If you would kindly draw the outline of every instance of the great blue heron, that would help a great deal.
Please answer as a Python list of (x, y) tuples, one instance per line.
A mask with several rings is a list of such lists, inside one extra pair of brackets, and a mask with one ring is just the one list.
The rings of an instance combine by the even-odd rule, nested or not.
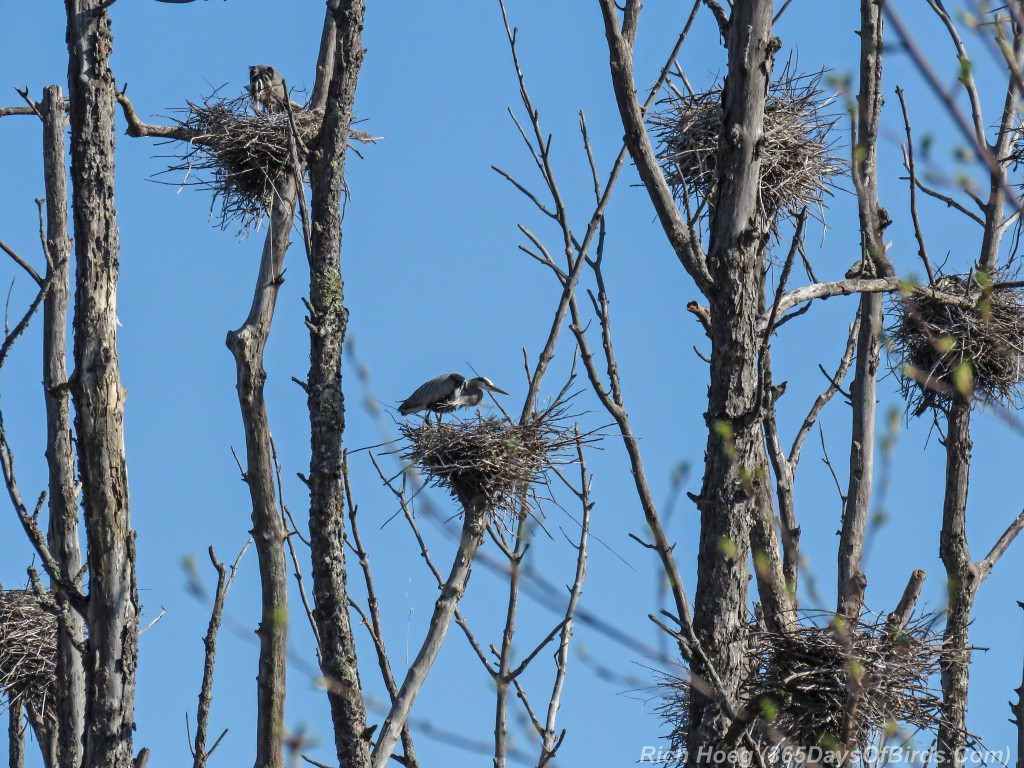
[(399, 412), (404, 416), (424, 410), (432, 411), (438, 414), (450, 412), (458, 408), (477, 405), (484, 398), (484, 390), (504, 394), (509, 393), (495, 385), (486, 376), (467, 379), (460, 374), (452, 372), (433, 378), (416, 389), (399, 407)]
[(278, 73), (274, 67), (267, 65), (251, 65), (249, 69), (250, 84), (248, 89), (255, 102), (263, 106), (266, 111), (273, 112), (284, 109), (287, 97), (282, 76)]

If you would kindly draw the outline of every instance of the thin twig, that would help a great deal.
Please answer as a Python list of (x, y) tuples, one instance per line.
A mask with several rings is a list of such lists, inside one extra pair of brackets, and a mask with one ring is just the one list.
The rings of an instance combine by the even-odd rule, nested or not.
[(555, 735), (555, 723), (567, 671), (569, 641), (572, 635), (573, 619), (578, 605), (586, 575), (587, 549), (592, 505), (589, 495), (591, 480), (588, 476), (582, 442), (577, 435), (577, 460), (580, 470), (580, 502), (582, 510), (581, 532), (577, 552), (577, 563), (575, 577), (572, 585), (564, 619), (562, 623), (560, 641), (555, 656), (556, 672), (551, 694), (543, 733), (540, 757), (537, 768), (543, 768), (553, 759), (565, 735), (564, 729), (559, 738)]
[(242, 558), (252, 542), (251, 536), (246, 541), (232, 565), (228, 568), (218, 560), (211, 545), (207, 551), (218, 576), (207, 634), (204, 639), (204, 667), (197, 711), (197, 724), (194, 745), (189, 744), (193, 757), (193, 768), (204, 768), (208, 758), (214, 751), (227, 733), (226, 728), (208, 751), (206, 747), (206, 742), (210, 710), (212, 702), (212, 691), (216, 654), (217, 637), (221, 624), (226, 597), (232, 586)]
[(299, 157), (298, 144), (301, 140), (296, 126), (295, 119), (289, 92), (285, 81), (282, 77), (282, 85), (285, 95), (283, 100), (287, 110), (289, 127), (288, 138), (292, 169), (295, 177), (296, 190), (299, 190), (298, 199), (301, 215), (303, 239), (308, 263), (312, 266), (312, 246), (311, 237), (312, 227), (303, 182), (303, 166), (300, 162)]
[(913, 139), (908, 112), (902, 87), (897, 87), (896, 92), (899, 99), (902, 111), (907, 139), (907, 143), (904, 155), (904, 164), (909, 174), (910, 208), (915, 234), (918, 244), (920, 257), (926, 270), (930, 284), (935, 284), (935, 275), (928, 254), (918, 213), (916, 194), (917, 178), (915, 168), (915, 163)]

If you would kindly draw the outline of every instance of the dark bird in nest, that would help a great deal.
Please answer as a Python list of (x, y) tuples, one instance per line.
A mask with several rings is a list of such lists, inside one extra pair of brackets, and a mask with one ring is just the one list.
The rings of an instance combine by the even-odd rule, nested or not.
[(506, 391), (496, 386), (486, 376), (467, 379), (460, 374), (453, 372), (436, 377), (423, 384), (399, 405), (399, 411), (403, 416), (426, 410), (439, 414), (451, 412), (458, 408), (474, 406), (481, 402), (486, 391), (508, 394)]
[(278, 73), (274, 67), (267, 65), (253, 65), (249, 67), (250, 83), (248, 87), (249, 92), (256, 103), (260, 105), (268, 112), (275, 112), (284, 109), (287, 102), (287, 96), (282, 76)]

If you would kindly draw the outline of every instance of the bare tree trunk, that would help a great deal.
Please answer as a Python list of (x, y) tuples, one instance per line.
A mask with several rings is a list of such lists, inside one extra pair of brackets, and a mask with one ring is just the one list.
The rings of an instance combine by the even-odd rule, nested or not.
[(940, 556), (946, 569), (948, 598), (943, 644), (944, 655), (940, 658), (942, 697), (942, 723), (939, 730), (936, 760), (943, 764), (961, 768), (964, 763), (960, 748), (965, 746), (966, 714), (971, 652), (968, 645), (968, 634), (973, 605), (982, 576), (971, 558), (966, 531), (966, 513), (972, 445), (970, 433), (971, 404), (957, 395), (950, 407), (945, 445), (947, 455), (945, 492), (940, 540)]
[(287, 574), (284, 547), (285, 528), (278, 510), (274, 484), (275, 470), (272, 455), (271, 436), (263, 388), (267, 376), (263, 367), (263, 356), (272, 321), (295, 209), (297, 191), (292, 173), (278, 179), (252, 304), (246, 322), (237, 330), (229, 332), (226, 343), (236, 360), (238, 394), (246, 442), (247, 465), (244, 477), (249, 488), (252, 505), (252, 533), (259, 564), (262, 592), (262, 614), (259, 628), (260, 650), (257, 681), (257, 741), (256, 768), (283, 768), (283, 737), (287, 650)]
[[(756, 326), (763, 295), (763, 246), (766, 235), (757, 213), (758, 184), (761, 166), (758, 146), (763, 136), (764, 104), (777, 41), (771, 36), (772, 0), (752, 0), (735, 4), (729, 28), (729, 68), (723, 95), (722, 141), (719, 158), (719, 189), (712, 220), (708, 265), (714, 285), (710, 298), (712, 351), (707, 421), (709, 430), (704, 480), (699, 502), (701, 520), (694, 628), (712, 669), (701, 659), (692, 672), (706, 680), (716, 673), (724, 695), (734, 699), (747, 666), (746, 649), (748, 563), (751, 521), (767, 513), (759, 506), (771, 503), (760, 415), (763, 407), (757, 359), (761, 341)], [(708, 763), (730, 726), (729, 717), (708, 697), (693, 688), (688, 744), (691, 764)]]
[[(862, 610), (867, 580), (861, 569), (865, 531), (872, 492), (875, 431), (877, 375), (883, 319), (883, 297), (879, 294), (864, 293), (860, 300), (861, 324), (858, 339), (855, 375), (851, 385), (852, 405), (852, 427), (849, 476), (838, 555), (838, 585), (837, 612), (852, 624), (858, 621)], [(857, 137), (853, 172), (856, 178), (862, 242), (862, 261), (866, 269), (863, 275), (892, 274), (884, 254), (877, 179), (877, 131), (882, 102), (882, 8), (876, 0), (861, 0), (861, 24), (860, 91), (858, 95)]]
[(75, 336), (75, 369), (72, 386), (89, 558), (88, 646), (84, 768), (127, 768), (131, 765), (139, 607), (136, 582), (134, 533), (131, 524), (123, 425), (125, 391), (120, 382), (116, 332), (116, 295), (119, 267), (119, 238), (114, 199), (114, 173), (115, 83), (109, 66), (112, 38), (105, 0), (67, 0), (71, 142), (76, 265)]
[(346, 0), (333, 4), (335, 37), (323, 42), (334, 49), (324, 122), (310, 169), (312, 229), (310, 263), (310, 368), (307, 384), (311, 434), (309, 535), (311, 551), (314, 606), (313, 613), (320, 637), (320, 666), (327, 681), (339, 765), (354, 768), (369, 765), (369, 744), (365, 737), (366, 714), (358, 672), (355, 643), (349, 614), (345, 557), (344, 482), (342, 468), (342, 438), (345, 420), (341, 373), (341, 360), (348, 319), (340, 261), (342, 241), (340, 203), (344, 188), (344, 173), (356, 87), (364, 53), (361, 38), (365, 7), (362, 0)]
[[(80, 591), (82, 587), (77, 497), (75, 492), (74, 455), (66, 363), (66, 327), (70, 288), (70, 257), (71, 243), (68, 233), (67, 184), (65, 165), (65, 108), (60, 86), (50, 86), (45, 89), (42, 110), (44, 130), (44, 178), (46, 193), (46, 247), (48, 292), (43, 309), (43, 384), (47, 421), (47, 446), (49, 519), (48, 546), (67, 583), (73, 584)], [(79, 768), (82, 762), (85, 719), (85, 673), (80, 649), (84, 644), (84, 622), (61, 589), (56, 589), (56, 599), (60, 607), (56, 667), (58, 703), (58, 765), (62, 768)]]
[(852, 406), (852, 429), (850, 453), (850, 471), (838, 551), (838, 589), (837, 612), (852, 624), (858, 622), (863, 606), (867, 581), (861, 569), (865, 531), (872, 491), (876, 411), (877, 373), (880, 360), (880, 345), (883, 316), (883, 300), (880, 294), (862, 294), (860, 302), (861, 325), (858, 338), (855, 374), (850, 387)]
[(24, 719), (21, 705), (13, 700), (13, 696), (9, 696), (8, 705), (8, 731), (9, 753), (9, 768), (24, 768), (25, 757)]

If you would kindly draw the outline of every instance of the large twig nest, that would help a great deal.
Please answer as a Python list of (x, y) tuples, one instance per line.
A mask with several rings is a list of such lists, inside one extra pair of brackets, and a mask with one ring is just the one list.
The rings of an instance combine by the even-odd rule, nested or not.
[[(804, 749), (815, 747), (842, 749), (844, 725), (849, 709), (853, 709), (853, 738), (861, 749), (898, 736), (918, 733), (935, 734), (942, 721), (940, 692), (935, 685), (944, 653), (941, 634), (935, 631), (931, 617), (915, 618), (901, 630), (894, 633), (882, 619), (866, 615), (857, 629), (812, 623), (832, 615), (803, 614), (805, 622), (791, 631), (776, 633), (754, 625), (749, 634), (751, 669), (741, 689), (742, 703), (753, 703), (759, 717), (750, 734), (763, 754), (771, 755), (770, 747), (783, 746)], [(663, 718), (670, 726), (673, 751), (685, 746), (689, 725), (690, 684), (686, 679), (670, 678), (663, 681), (664, 696), (659, 710)], [(964, 734), (970, 744), (975, 738)]]
[(946, 303), (938, 299), (915, 293), (895, 299), (891, 305), (892, 323), (888, 329), (891, 360), (901, 380), (902, 393), (916, 416), (930, 407), (946, 408), (954, 397), (977, 398), (987, 402), (1014, 407), (1021, 403), (1021, 385), (1024, 378), (1024, 290), (993, 288), (993, 277), (986, 275), (945, 275), (937, 279), (934, 287), (943, 293), (970, 299), (967, 306)]
[(0, 590), (0, 688), (5, 692), (8, 702), (12, 699), (19, 704), (32, 707), (36, 713), (52, 721), (56, 721), (56, 648), (57, 618), (41, 606), (37, 595), (31, 590)]
[(481, 498), (494, 519), (523, 513), (537, 497), (536, 485), (546, 485), (548, 470), (575, 460), (568, 452), (579, 440), (585, 440), (567, 420), (563, 405), (555, 404), (520, 425), (503, 418), (479, 416), (474, 420), (437, 421), (429, 417), (418, 423), (404, 422), (399, 429), (409, 445), (401, 456), (417, 466), (428, 477), (431, 484), (446, 489), (457, 499)]
[[(292, 173), (289, 114), (287, 110), (257, 111), (250, 96), (231, 99), (209, 97), (201, 104), (188, 103), (185, 118), (177, 122), (192, 138), (176, 163), (167, 170), (187, 173), (185, 184), (192, 184), (214, 191), (214, 204), (220, 202), (219, 220), (222, 227), (237, 221), (243, 229), (259, 224), (272, 201), (283, 174)], [(292, 111), (297, 135), (296, 147), (301, 162), (305, 160), (308, 144), (314, 140), (320, 128), (324, 112), (308, 110), (295, 106)]]
[[(823, 73), (795, 76), (788, 65), (770, 87), (765, 107), (764, 132), (761, 148), (761, 171), (758, 193), (758, 209), (762, 222), (774, 231), (781, 218), (793, 218), (806, 209), (823, 219), (826, 196), (831, 194), (834, 179), (846, 170), (846, 163), (834, 154), (830, 130), (838, 118), (828, 111), (834, 97), (822, 89)], [(662, 102), (662, 108), (652, 115), (650, 122), (660, 142), (658, 153), (664, 173), (680, 204), (694, 222), (706, 222), (715, 201), (722, 112), (722, 89), (720, 85), (701, 93), (679, 92)]]

